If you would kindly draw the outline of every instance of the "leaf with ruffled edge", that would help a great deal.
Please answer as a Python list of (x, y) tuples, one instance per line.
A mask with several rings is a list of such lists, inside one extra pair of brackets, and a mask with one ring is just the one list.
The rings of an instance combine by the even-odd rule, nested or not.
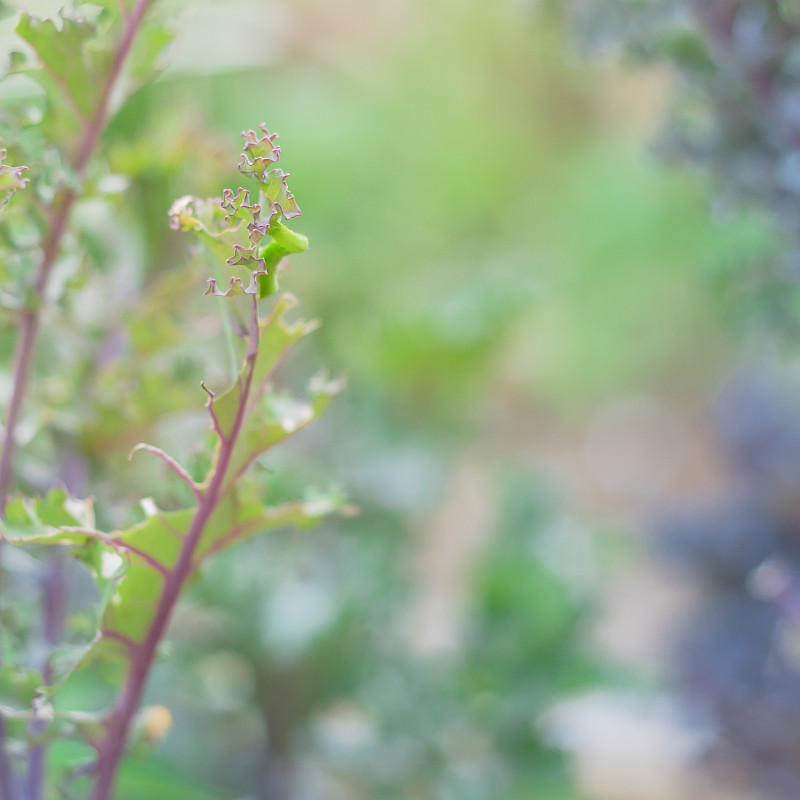
[(263, 220), (261, 216), (262, 208), (260, 204), (251, 204), (249, 191), (240, 187), (236, 195), (229, 189), (224, 188), (221, 205), (226, 212), (226, 220), (232, 227), (236, 221), (240, 220), (253, 225), (260, 229), (268, 224), (269, 220)]
[(277, 275), (279, 262), (288, 255), (303, 252), (308, 246), (307, 238), (287, 228), (281, 221), (300, 216), (301, 211), (286, 182), (288, 174), (273, 166), (279, 158), (280, 148), (275, 143), (276, 136), (261, 124), (261, 136), (252, 129), (241, 133), (245, 140), (239, 170), (244, 174), (253, 176), (260, 184), (258, 202), (254, 202), (249, 191), (240, 187), (236, 193), (229, 189), (224, 190), (222, 199), (202, 199), (189, 196), (178, 199), (170, 210), (170, 226), (174, 229), (198, 233), (217, 258), (223, 258), (228, 266), (246, 269), (250, 276), (250, 285), (245, 289), (243, 277), (232, 278), (226, 291), (218, 289), (216, 279), (210, 279), (207, 293), (219, 297), (231, 297), (240, 294), (251, 294), (253, 285), (257, 285), (259, 298), (277, 292)]
[(274, 169), (265, 174), (263, 181), (264, 188), (259, 195), (263, 203), (264, 199), (268, 200), (271, 208), (279, 211), (281, 216), (288, 220), (297, 217), (302, 213), (293, 195), (289, 190), (286, 180), (290, 175), (279, 169)]
[[(44, 121), (52, 138), (66, 150), (70, 150), (99, 109), (129, 13), (118, 0), (78, 4), (72, 9), (62, 9), (53, 18), (40, 18), (28, 13), (21, 14), (15, 29), (18, 36), (31, 47), (32, 53), (12, 52), (7, 74), (24, 74), (38, 83), (44, 91)], [(165, 26), (152, 22), (143, 27), (133, 42), (124, 66), (123, 81), (126, 94), (136, 89), (158, 70), (158, 58), (174, 36)]]
[(284, 173), (282, 169), (272, 167), (279, 159), (280, 147), (274, 143), (277, 134), (269, 132), (263, 123), (258, 127), (264, 136), (259, 137), (253, 129), (242, 132), (245, 143), (238, 168), (241, 173), (255, 178), (263, 187), (260, 194), (260, 204), (264, 209), (266, 200), (270, 210), (269, 219), (271, 220), (277, 210), (284, 219), (290, 219), (301, 215), (300, 209), (286, 182), (289, 173)]
[(260, 123), (259, 129), (263, 135), (259, 136), (257, 132), (252, 129), (242, 132), (242, 136), (245, 140), (238, 170), (244, 174), (252, 174), (258, 180), (263, 182), (263, 175), (279, 160), (280, 152), (280, 146), (274, 143), (278, 137), (277, 133), (270, 133), (264, 123)]
[[(169, 210), (169, 225), (174, 230), (193, 232), (208, 246), (212, 253), (220, 262), (224, 261), (230, 266), (249, 266), (247, 273), (249, 278), (254, 270), (266, 271), (266, 266), (255, 253), (253, 249), (257, 243), (252, 241), (247, 222), (237, 209), (226, 208), (218, 198), (204, 199), (187, 195), (175, 201)], [(253, 253), (249, 261), (238, 254), (247, 252)]]
[(246, 288), (241, 278), (237, 277), (230, 278), (228, 289), (224, 291), (218, 288), (216, 284), (216, 280), (212, 278), (208, 279), (208, 288), (204, 295), (213, 295), (219, 297), (229, 297), (244, 294), (251, 295), (255, 295), (259, 292), (258, 276), (267, 276), (266, 270), (256, 269), (252, 272), (249, 285)]
[(256, 243), (246, 248), (239, 245), (234, 245), (234, 255), (228, 258), (225, 262), (230, 266), (244, 266), (251, 270), (261, 269), (266, 273), (263, 269), (264, 262), (258, 255), (258, 249)]
[(104, 11), (95, 21), (77, 12), (70, 14), (61, 11), (54, 19), (41, 19), (27, 13), (21, 13), (15, 32), (34, 50), (35, 58), (31, 59), (22, 53), (12, 53), (9, 72), (27, 75), (38, 83), (44, 91), (46, 104), (44, 121), (57, 139), (76, 139), (93, 115), (100, 101), (104, 84), (110, 71), (114, 55), (114, 37), (107, 34), (109, 14)]

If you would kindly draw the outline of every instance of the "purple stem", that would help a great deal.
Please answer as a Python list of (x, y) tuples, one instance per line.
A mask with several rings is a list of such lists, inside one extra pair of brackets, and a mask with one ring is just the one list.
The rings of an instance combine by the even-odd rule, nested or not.
[(127, 458), (131, 460), (134, 454), (142, 450), (151, 453), (163, 461), (179, 477), (195, 496), (199, 500), (200, 490), (187, 471), (174, 459), (159, 448), (153, 446), (145, 443), (140, 443), (133, 448)]
[(236, 416), (232, 430), (227, 436), (222, 436), (218, 460), (207, 489), (200, 497), (192, 522), (186, 535), (176, 564), (166, 578), (160, 600), (146, 635), (131, 653), (131, 661), (125, 683), (116, 705), (107, 720), (105, 736), (98, 748), (98, 765), (91, 800), (110, 800), (118, 768), (124, 752), (132, 719), (140, 704), (147, 680), (154, 661), (158, 645), (165, 633), (184, 584), (192, 573), (195, 553), (207, 523), (216, 510), (222, 495), (222, 490), (233, 451), (245, 420), (247, 406), (252, 386), (255, 359), (258, 351), (259, 333), (257, 299), (253, 297), (250, 344), (246, 358), (245, 375)]
[(2, 717), (0, 717), (0, 800), (13, 800), (16, 796), (16, 791), (14, 781), (14, 775), (7, 757), (5, 750), (5, 742), (6, 734), (5, 723)]
[[(30, 373), (41, 321), (40, 315), (50, 274), (55, 261), (77, 197), (75, 190), (67, 189), (51, 216), (49, 231), (44, 243), (42, 257), (34, 281), (34, 290), (37, 301), (34, 308), (28, 308), (21, 312), (19, 337), (15, 354), (12, 394), (7, 411), (4, 442), (0, 456), (0, 518), (4, 518), (13, 476), (17, 428), (30, 377)], [(125, 28), (94, 115), (85, 130), (72, 166), (79, 180), (83, 178), (107, 120), (112, 95), (143, 18), (152, 0), (137, 0), (136, 6), (125, 19)], [(5, 748), (5, 725), (0, 717), (0, 800), (15, 800), (14, 779)]]
[(143, 560), (148, 565), (163, 575), (167, 575), (168, 571), (164, 564), (146, 552), (135, 546), (120, 540), (116, 539), (112, 536), (103, 532), (88, 528), (69, 526), (63, 526), (59, 529), (64, 532), (73, 532), (85, 535), (96, 539), (102, 542), (108, 546), (122, 553), (129, 553), (137, 556)]
[[(60, 640), (63, 618), (64, 595), (66, 590), (63, 559), (57, 556), (47, 567), (47, 573), (43, 582), (43, 638), (50, 649), (55, 648)], [(45, 746), (40, 745), (30, 748), (27, 774), (28, 800), (41, 800), (43, 796), (43, 785), (45, 761)], [(48, 655), (43, 668), (43, 676), (46, 683), (52, 682), (52, 666)], [(45, 724), (37, 719), (31, 726), (31, 734), (37, 734), (43, 732)]]

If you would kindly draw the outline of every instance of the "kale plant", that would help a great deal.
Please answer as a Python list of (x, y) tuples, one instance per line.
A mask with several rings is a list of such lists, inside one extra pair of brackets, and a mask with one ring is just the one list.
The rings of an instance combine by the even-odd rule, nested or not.
[(733, 474), (724, 492), (711, 503), (664, 512), (655, 527), (661, 555), (695, 578), (703, 589), (702, 600), (681, 633), (678, 660), (683, 691), (691, 703), (693, 720), (713, 733), (703, 762), (719, 783), (745, 785), (769, 800), (791, 800), (800, 792), (796, 754), (800, 741), (800, 664), (797, 653), (798, 595), (800, 517), (796, 500), (800, 481), (800, 418), (797, 413), (797, 381), (753, 372), (739, 375), (726, 386), (717, 401), (715, 423)]
[(587, 41), (596, 47), (621, 38), (628, 56), (638, 62), (666, 62), (676, 67), (676, 87), (659, 142), (661, 153), (707, 169), (713, 176), (717, 188), (727, 200), (757, 206), (771, 213), (787, 236), (787, 248), (796, 249), (800, 232), (795, 213), (800, 191), (800, 157), (797, 152), (800, 109), (797, 81), (800, 69), (800, 15), (793, 4), (774, 0), (659, 0), (652, 2), (614, 0), (594, 5), (576, 0), (570, 5), (580, 12)]
[[(239, 171), (252, 182), (252, 189), (225, 190), (221, 198), (181, 197), (169, 212), (169, 227), (196, 235), (215, 267), (205, 289), (206, 315), (222, 314), (232, 376), (226, 385), (210, 358), (208, 384), (201, 384), (195, 358), (185, 356), (173, 378), (154, 382), (141, 351), (163, 357), (163, 347), (181, 347), (171, 316), (202, 292), (202, 282), (182, 272), (177, 286), (154, 281), (152, 294), (175, 305), (164, 309), (170, 320), (137, 319), (125, 297), (128, 326), (121, 326), (119, 298), (126, 295), (126, 248), (135, 246), (136, 230), (125, 232), (125, 176), (109, 172), (102, 134), (123, 99), (152, 77), (170, 33), (153, 19), (150, 0), (77, 3), (50, 20), (22, 13), (15, 27), (25, 49), (12, 54), (5, 85), (13, 87), (0, 113), (8, 163), (0, 165), (0, 272), (3, 278), (3, 327), (6, 341), (14, 341), (0, 472), (0, 505), (3, 551), (0, 689), (0, 798), (18, 800), (56, 796), (110, 798), (125, 752), (152, 737), (162, 711), (138, 717), (144, 689), (181, 593), (214, 555), (260, 533), (289, 525), (307, 527), (347, 507), (338, 492), (309, 492), (298, 500), (274, 499), (256, 462), (267, 452), (318, 418), (341, 385), (320, 373), (310, 381), (308, 398), (300, 401), (273, 387), (275, 369), (290, 349), (317, 325), (287, 318), (295, 298), (277, 290), (284, 257), (305, 251), (307, 239), (287, 225), (301, 213), (280, 167), (276, 135), (263, 127), (245, 132)], [(195, 384), (194, 404), (205, 395), (206, 420), (187, 466), (154, 444), (136, 443), (129, 456), (162, 464), (176, 484), (170, 490), (152, 467), (146, 469), (154, 493), (168, 502), (142, 499), (139, 510), (120, 510), (125, 487), (103, 488), (102, 453), (122, 444), (188, 400), (187, 372)], [(48, 788), (46, 748), (60, 739), (83, 741), (85, 754)], [(93, 485), (118, 502), (107, 509), (79, 496)], [(77, 687), (92, 686), (90, 708), (76, 703)]]
[(622, 45), (624, 53), (633, 64), (670, 65), (675, 77), (671, 100), (654, 147), (659, 157), (703, 171), (713, 181), (715, 213), (728, 216), (756, 211), (766, 229), (744, 254), (735, 253), (720, 270), (723, 288), (746, 299), (748, 322), (758, 317), (783, 335), (798, 335), (796, 279), (800, 276), (800, 227), (797, 220), (800, 203), (800, 14), (796, 3), (779, 0), (607, 0), (597, 3), (573, 0), (568, 4), (588, 49), (601, 50)]

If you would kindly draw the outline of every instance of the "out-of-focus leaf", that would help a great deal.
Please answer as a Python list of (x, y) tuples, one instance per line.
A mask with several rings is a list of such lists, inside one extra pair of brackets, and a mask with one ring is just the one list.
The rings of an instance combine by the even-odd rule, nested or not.
[(31, 540), (51, 537), (61, 526), (92, 527), (94, 523), (94, 515), (91, 501), (72, 498), (64, 489), (54, 489), (44, 496), (28, 501), (22, 496), (13, 497), (6, 506), (5, 520), (0, 523), (0, 539), (16, 544)]
[(6, 149), (0, 147), (0, 214), (18, 189), (23, 189), (30, 179), (23, 177), (23, 173), (28, 169), (24, 166), (14, 167), (2, 163), (7, 155)]
[[(24, 166), (18, 167), (14, 167), (0, 163), (0, 187), (0, 191), (7, 191), (11, 189), (20, 189), (24, 188), (29, 179), (24, 177), (22, 173), (28, 169)], [(6, 149), (0, 149), (0, 162), (4, 160), (7, 154)]]
[(317, 524), (327, 517), (336, 514), (348, 515), (353, 512), (340, 491), (332, 489), (325, 493), (309, 491), (304, 500), (272, 506), (258, 503), (240, 503), (237, 497), (231, 494), (212, 517), (198, 546), (198, 564), (211, 555), (256, 535), (285, 527), (308, 528)]
[[(99, 109), (110, 77), (113, 73), (113, 63), (131, 11), (124, 12), (124, 4), (115, 0), (103, 0), (95, 3), (78, 3), (74, 9), (63, 9), (53, 18), (40, 18), (25, 12), (21, 14), (16, 27), (16, 34), (33, 49), (34, 57), (22, 52), (12, 52), (8, 73), (24, 74), (38, 83), (44, 92), (44, 123), (51, 137), (71, 159), (75, 156), (78, 139)], [(128, 92), (140, 86), (156, 69), (159, 56), (172, 39), (170, 31), (162, 25), (148, 24), (141, 27), (123, 66)]]
[(157, 71), (159, 57), (174, 38), (174, 32), (165, 26), (151, 23), (151, 24), (143, 26), (136, 38), (129, 57), (128, 72), (135, 83), (140, 84), (152, 76), (154, 71)]
[(0, 670), (0, 703), (3, 707), (21, 710), (30, 708), (39, 688), (44, 682), (41, 674), (34, 670), (17, 668), (10, 666), (2, 666)]
[[(53, 19), (41, 19), (23, 12), (16, 27), (17, 34), (32, 46), (43, 66), (45, 74), (56, 84), (57, 90), (68, 95), (75, 108), (85, 120), (91, 117), (100, 99), (100, 93), (110, 71), (113, 58), (113, 49), (109, 43), (101, 43), (96, 25), (84, 19), (71, 17), (61, 13), (58, 26)], [(47, 80), (45, 90), (52, 87)]]
[[(19, 723), (24, 737), (30, 745), (40, 745), (58, 739), (75, 739), (87, 741), (97, 741), (102, 730), (102, 717), (98, 714), (74, 711), (59, 711), (48, 703), (41, 703), (35, 710), (30, 707), (17, 709), (0, 703), (0, 709), (4, 718), (14, 723)], [(45, 726), (38, 729), (30, 727), (33, 722), (46, 722)]]

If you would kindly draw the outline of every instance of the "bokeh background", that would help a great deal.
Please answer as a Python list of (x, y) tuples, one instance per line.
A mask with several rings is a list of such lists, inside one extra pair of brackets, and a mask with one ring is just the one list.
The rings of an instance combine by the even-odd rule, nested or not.
[[(112, 508), (127, 498), (108, 476), (127, 468), (126, 491), (154, 493), (165, 508), (171, 499), (146, 468), (126, 465), (127, 446), (143, 437), (189, 458), (198, 426), (195, 366), (214, 370), (219, 322), (202, 304), (203, 268), (165, 222), (174, 197), (213, 194), (234, 183), (238, 132), (263, 122), (281, 135), (282, 157), (312, 248), (292, 263), (283, 283), (323, 325), (284, 373), (290, 386), (321, 364), (347, 376), (348, 388), (323, 422), (270, 462), (264, 478), (280, 493), (309, 481), (340, 483), (361, 511), (360, 517), (252, 542), (219, 560), (185, 600), (147, 700), (169, 706), (173, 718), (166, 736), (125, 765), (120, 800), (318, 800), (673, 800), (796, 797), (800, 712), (792, 581), (800, 458), (792, 334), (771, 324), (789, 289), (763, 280), (776, 240), (760, 209), (721, 203), (705, 175), (668, 163), (651, 149), (677, 78), (670, 66), (628, 63), (614, 47), (586, 49), (586, 18), (557, 2), (454, 0), (198, 0), (163, 3), (159, 11), (177, 33), (160, 80), (136, 94), (114, 119), (107, 139), (111, 167), (134, 176), (124, 199), (138, 230), (85, 214), (84, 228), (100, 252), (126, 246), (126, 262), (110, 266), (102, 294), (125, 319), (137, 347), (130, 363), (108, 362), (80, 425), (82, 444), (96, 458), (87, 485)], [(132, 381), (129, 407), (104, 406), (102, 382)], [(171, 414), (153, 420), (147, 391), (162, 392), (165, 374), (172, 380)], [(70, 745), (54, 747), (53, 769), (75, 757)], [(51, 425), (70, 428), (55, 400)], [(59, 4), (39, 2), (25, 7), (52, 12)], [(158, 711), (141, 723), (159, 728)]]

